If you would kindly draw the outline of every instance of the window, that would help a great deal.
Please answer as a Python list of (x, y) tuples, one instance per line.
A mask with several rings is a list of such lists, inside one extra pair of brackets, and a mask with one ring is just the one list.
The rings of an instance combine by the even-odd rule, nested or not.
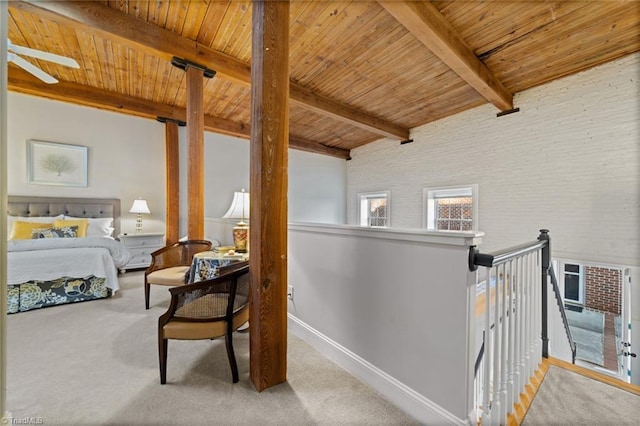
[(563, 268), (564, 300), (567, 302), (577, 304), (584, 304), (584, 268), (578, 264), (564, 263)]
[(478, 185), (471, 185), (441, 188), (427, 188), (423, 190), (426, 228), (432, 230), (478, 231), (478, 218), (477, 203)]
[(383, 192), (367, 193), (362, 193), (358, 194), (359, 224), (360, 226), (373, 227), (386, 227), (390, 226), (389, 201), (390, 195), (389, 191), (381, 191)]

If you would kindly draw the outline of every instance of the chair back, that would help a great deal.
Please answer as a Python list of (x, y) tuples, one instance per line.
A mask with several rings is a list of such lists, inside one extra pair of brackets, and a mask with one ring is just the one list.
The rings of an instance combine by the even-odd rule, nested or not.
[(148, 269), (149, 273), (155, 270), (178, 266), (187, 266), (191, 265), (192, 259), (195, 254), (201, 252), (206, 251), (211, 249), (212, 245), (211, 241), (201, 240), (189, 240), (185, 241), (181, 241), (157, 250), (151, 254), (152, 258), (152, 263)]
[(164, 323), (174, 320), (188, 322), (213, 322), (225, 320), (231, 324), (234, 314), (244, 309), (249, 304), (249, 265), (234, 265), (234, 269), (224, 271), (218, 276), (212, 279), (177, 287), (170, 288), (172, 299), (169, 309), (159, 322)]

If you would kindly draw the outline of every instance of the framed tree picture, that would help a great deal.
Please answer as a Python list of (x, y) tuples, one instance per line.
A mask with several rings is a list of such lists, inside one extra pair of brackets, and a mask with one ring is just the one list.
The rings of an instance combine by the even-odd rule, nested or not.
[(88, 148), (81, 146), (56, 143), (34, 140), (29, 140), (27, 144), (27, 164), (28, 182), (34, 184), (68, 186), (76, 186), (87, 187), (87, 166)]

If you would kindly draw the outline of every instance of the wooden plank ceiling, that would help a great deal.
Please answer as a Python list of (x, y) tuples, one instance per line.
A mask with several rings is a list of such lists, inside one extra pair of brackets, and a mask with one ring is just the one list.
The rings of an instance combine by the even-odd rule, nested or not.
[[(512, 94), (627, 55), (640, 50), (640, 1), (434, 1), (430, 2), (318, 1), (292, 1), (290, 12), (290, 145), (296, 148), (347, 159), (350, 150), (384, 137), (399, 141), (409, 138), (409, 129), (488, 102), (496, 106), (496, 112), (512, 108)], [(171, 65), (172, 56), (188, 59), (218, 72), (204, 83), (205, 129), (246, 138), (250, 135), (251, 1), (147, 1), (119, 0), (92, 2), (10, 2), (9, 35), (12, 43), (76, 58), (81, 69), (66, 68), (50, 62), (23, 57), (61, 81), (49, 86), (10, 63), (9, 70), (9, 90), (152, 118), (159, 116), (185, 120), (186, 82), (185, 72)]]

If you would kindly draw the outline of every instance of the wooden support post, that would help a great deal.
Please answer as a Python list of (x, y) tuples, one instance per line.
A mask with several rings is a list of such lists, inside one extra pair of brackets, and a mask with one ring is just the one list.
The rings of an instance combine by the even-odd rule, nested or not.
[(174, 121), (168, 121), (165, 123), (166, 177), (166, 245), (171, 245), (179, 240), (179, 186), (180, 182), (179, 167), (179, 143), (178, 124)]
[(188, 207), (188, 239), (204, 239), (204, 141), (203, 70), (192, 66), (186, 66), (187, 84), (187, 124), (188, 146), (188, 197), (187, 201)]
[(259, 392), (286, 380), (287, 326), (287, 174), (289, 128), (289, 2), (253, 0), (252, 13), (252, 79), (250, 165), (251, 226), (250, 231), (251, 304), (250, 313), (250, 373), (253, 384)]

